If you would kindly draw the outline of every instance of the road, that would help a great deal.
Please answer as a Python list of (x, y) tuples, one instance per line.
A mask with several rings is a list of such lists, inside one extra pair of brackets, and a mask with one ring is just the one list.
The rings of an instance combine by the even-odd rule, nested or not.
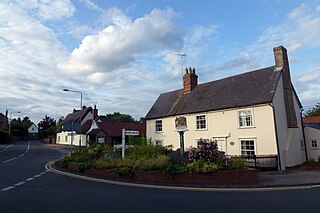
[(152, 189), (122, 186), (86, 181), (52, 173), (45, 170), (45, 166), (48, 161), (56, 159), (63, 155), (62, 153), (47, 146), (37, 141), (27, 141), (16, 143), (12, 146), (4, 150), (0, 150), (0, 213), (16, 212), (102, 212), (194, 212), (267, 212), (304, 212), (319, 211), (320, 203), (320, 188), (315, 188), (302, 190), (246, 192), (207, 192)]

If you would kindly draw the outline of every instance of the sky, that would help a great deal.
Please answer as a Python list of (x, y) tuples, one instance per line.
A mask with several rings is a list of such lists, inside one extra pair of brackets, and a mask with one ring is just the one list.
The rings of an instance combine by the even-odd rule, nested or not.
[[(0, 0), (0, 112), (5, 113), (6, 108), (13, 117), (29, 116), (33, 122), (37, 123), (46, 115), (56, 119), (69, 113), (80, 106), (80, 93), (63, 92), (64, 88), (83, 92), (83, 104), (87, 106), (96, 105), (100, 115), (116, 112), (130, 114), (136, 119), (145, 116), (160, 94), (182, 88), (182, 74), (185, 67), (194, 66), (200, 83), (211, 81), (265, 67), (274, 65), (273, 48), (281, 45), (287, 48), (289, 57), (292, 82), (306, 112), (320, 100), (320, 1), (270, 0), (217, 1), (201, 0), (193, 1), (169, 0)], [(181, 58), (178, 54), (185, 54), (186, 58)]]

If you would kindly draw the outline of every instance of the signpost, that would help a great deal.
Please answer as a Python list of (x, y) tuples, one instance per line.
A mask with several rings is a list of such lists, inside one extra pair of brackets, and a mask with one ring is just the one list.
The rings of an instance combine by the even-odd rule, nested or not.
[(126, 158), (125, 157), (125, 138), (126, 134), (128, 136), (137, 136), (139, 135), (139, 131), (129, 130), (122, 129), (122, 159)]
[(188, 131), (187, 128), (187, 124), (186, 117), (178, 117), (175, 119), (175, 123), (176, 131), (179, 133), (180, 137), (180, 159), (183, 160), (184, 160), (184, 132)]

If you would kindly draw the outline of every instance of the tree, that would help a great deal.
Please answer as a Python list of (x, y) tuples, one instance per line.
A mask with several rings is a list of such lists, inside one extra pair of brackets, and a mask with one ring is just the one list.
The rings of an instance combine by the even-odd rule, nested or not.
[(28, 116), (24, 116), (26, 117), (23, 117), (22, 122), (31, 122), (30, 118)]
[(18, 119), (15, 118), (10, 121), (10, 129), (11, 129), (10, 131), (12, 135), (17, 136), (26, 136), (28, 135), (28, 131), (24, 128), (22, 121), (20, 117), (16, 118)]
[(47, 138), (45, 137), (53, 136), (55, 135), (56, 125), (56, 120), (47, 115), (46, 114), (42, 121), (40, 121), (38, 125), (40, 133), (40, 137)]
[(127, 122), (135, 122), (135, 120), (131, 115), (127, 114), (122, 114), (119, 112), (115, 112), (111, 114), (107, 114), (106, 117), (113, 120), (117, 120)]
[(304, 115), (305, 117), (320, 116), (320, 103), (317, 103), (313, 108), (308, 110)]

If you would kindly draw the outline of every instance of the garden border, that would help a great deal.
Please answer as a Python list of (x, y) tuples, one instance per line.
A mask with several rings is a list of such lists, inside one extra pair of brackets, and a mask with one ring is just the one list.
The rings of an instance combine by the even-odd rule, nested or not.
[[(95, 176), (98, 176), (115, 179), (122, 179), (136, 181), (166, 183), (175, 184), (173, 183), (182, 184), (218, 184), (233, 185), (254, 184), (258, 184), (258, 173), (256, 169), (249, 168), (241, 170), (225, 170), (209, 173), (189, 173), (177, 174), (172, 177), (167, 177), (155, 172), (135, 172), (132, 177), (121, 177), (115, 172), (108, 170), (99, 169), (91, 168), (87, 168), (82, 173)], [(73, 163), (68, 163), (68, 170), (76, 172), (80, 172), (79, 169), (79, 164)]]

